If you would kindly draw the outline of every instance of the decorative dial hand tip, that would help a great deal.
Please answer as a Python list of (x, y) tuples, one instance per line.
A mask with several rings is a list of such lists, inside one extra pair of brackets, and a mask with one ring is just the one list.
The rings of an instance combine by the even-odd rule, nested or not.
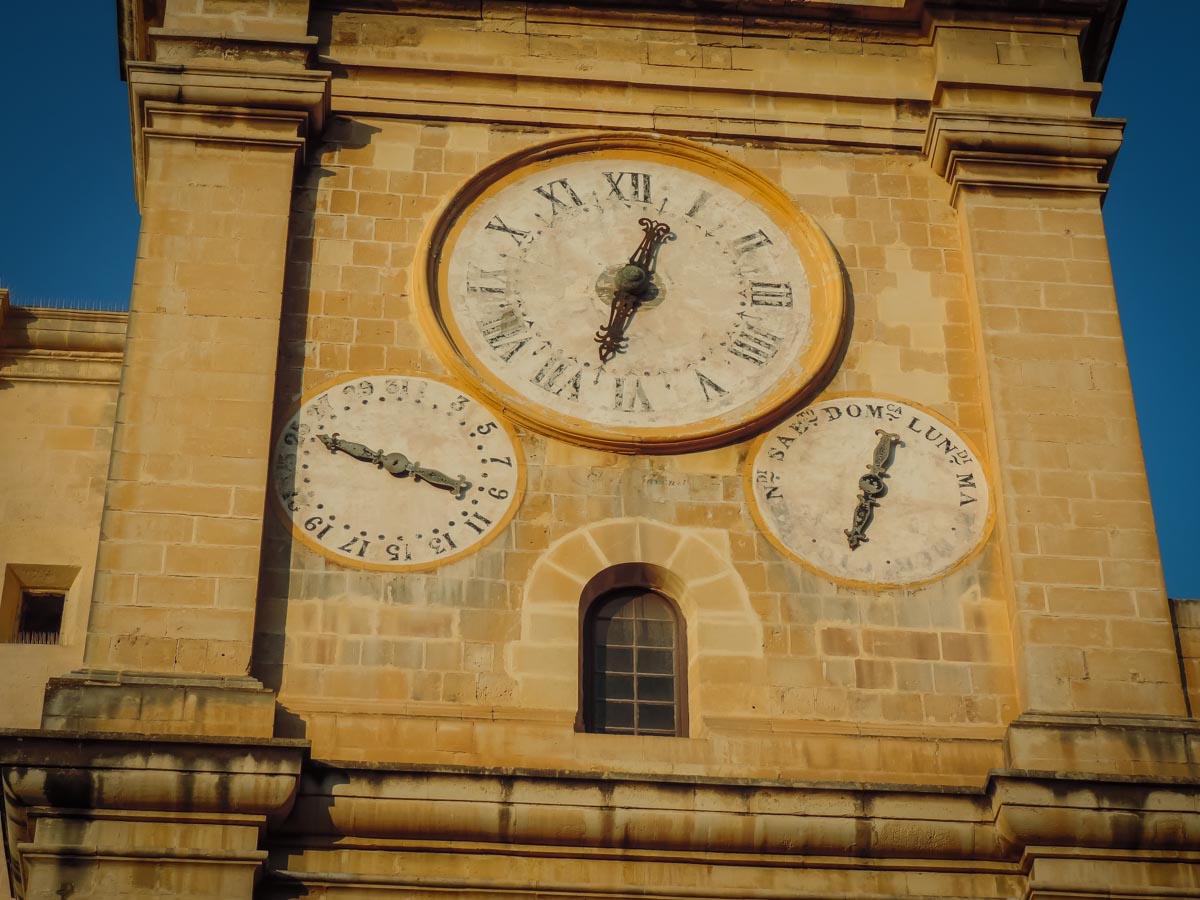
[(629, 259), (628, 263), (617, 272), (615, 279), (616, 286), (611, 303), (609, 322), (596, 333), (595, 339), (599, 344), (599, 358), (603, 364), (625, 349), (627, 342), (625, 333), (651, 284), (651, 277), (659, 248), (671, 232), (669, 224), (641, 217), (638, 223), (644, 230), (641, 242)]
[(322, 434), (317, 436), (331, 453), (342, 452), (355, 459), (375, 465), (395, 477), (405, 477), (411, 474), (416, 481), (424, 482), (438, 488), (453, 491), (459, 499), (463, 499), (471, 484), (464, 476), (460, 475), (456, 478), (447, 475), (436, 469), (421, 467), (419, 463), (410, 461), (404, 454), (397, 452), (387, 453), (370, 449), (363, 444), (342, 440), (337, 432), (331, 435)]
[(858, 483), (860, 491), (853, 515), (851, 528), (844, 530), (850, 549), (854, 550), (862, 543), (867, 542), (865, 532), (873, 517), (873, 509), (878, 505), (878, 499), (888, 492), (883, 480), (891, 462), (894, 446), (902, 443), (899, 435), (876, 429), (875, 434), (880, 437), (872, 454), (872, 462), (867, 466), (868, 472), (860, 478)]

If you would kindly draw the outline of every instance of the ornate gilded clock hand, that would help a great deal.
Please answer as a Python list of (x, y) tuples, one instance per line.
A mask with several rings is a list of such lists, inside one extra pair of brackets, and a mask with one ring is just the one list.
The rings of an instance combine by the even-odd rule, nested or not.
[(671, 231), (670, 225), (642, 217), (638, 223), (644, 231), (641, 242), (625, 266), (618, 271), (615, 278), (616, 286), (611, 304), (608, 323), (596, 333), (595, 340), (600, 344), (599, 357), (602, 364), (623, 350), (627, 342), (625, 334), (650, 285), (658, 250)]
[(875, 434), (880, 436), (872, 455), (872, 462), (867, 466), (868, 472), (859, 479), (860, 492), (853, 515), (851, 528), (844, 530), (850, 549), (854, 550), (862, 543), (867, 542), (865, 532), (873, 517), (873, 509), (878, 505), (878, 499), (888, 492), (883, 479), (890, 464), (894, 447), (902, 442), (899, 435), (876, 429)]
[(435, 469), (422, 467), (417, 463), (412, 462), (403, 454), (398, 452), (388, 453), (372, 450), (364, 445), (342, 440), (339, 434), (335, 433), (331, 435), (318, 435), (319, 439), (333, 454), (340, 451), (358, 460), (374, 464), (395, 477), (405, 477), (412, 473), (415, 481), (422, 481), (434, 487), (454, 491), (458, 499), (463, 499), (471, 483), (463, 476), (451, 477)]

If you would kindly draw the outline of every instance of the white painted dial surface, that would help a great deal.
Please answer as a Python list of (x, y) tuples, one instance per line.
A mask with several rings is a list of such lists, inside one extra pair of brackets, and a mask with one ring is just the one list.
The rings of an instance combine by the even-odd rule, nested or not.
[(299, 539), (313, 549), (349, 566), (382, 570), (430, 568), (461, 557), (492, 539), (511, 517), (523, 486), (523, 463), (515, 436), (495, 413), (454, 386), (425, 376), (371, 375), (343, 380), (309, 397), (286, 424), (275, 445), (271, 494)]
[[(756, 190), (662, 155), (574, 153), (491, 186), (470, 203), (444, 246), (438, 265), (438, 314), (457, 353), (505, 405), (530, 414), (533, 427), (580, 423), (631, 436), (683, 434), (698, 424), (716, 430), (791, 398), (810, 381), (824, 359), (813, 361), (812, 259), (830, 248), (812, 225), (800, 240), (812, 245), (798, 248), (795, 223), (766, 204)], [(671, 229), (655, 256), (650, 286), (624, 332), (625, 347), (605, 362), (596, 335), (608, 324), (618, 270), (630, 262), (644, 236), (643, 220), (665, 223)], [(822, 323), (821, 344), (830, 344), (838, 323)]]
[[(871, 396), (843, 396), (820, 401), (800, 411), (763, 436), (753, 449), (747, 474), (754, 517), (776, 546), (810, 567), (839, 581), (875, 587), (906, 586), (930, 581), (946, 575), (980, 546), (991, 526), (991, 505), (987, 477), (973, 447), (941, 418), (911, 403)], [(852, 548), (849, 535), (863, 491), (861, 479), (868, 476), (881, 440), (893, 444), (879, 474), (886, 491), (873, 497), (876, 503), (861, 533), (865, 539)]]

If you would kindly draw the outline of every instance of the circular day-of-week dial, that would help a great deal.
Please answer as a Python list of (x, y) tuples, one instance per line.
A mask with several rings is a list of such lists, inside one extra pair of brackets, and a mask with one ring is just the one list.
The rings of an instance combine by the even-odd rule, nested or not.
[(773, 545), (807, 566), (840, 582), (873, 587), (912, 586), (945, 576), (975, 552), (991, 530), (992, 510), (987, 476), (972, 445), (939, 416), (910, 402), (875, 396), (835, 396), (810, 405), (762, 436), (752, 447), (747, 472), (747, 488), (754, 517)]
[(523, 462), (516, 437), (497, 414), (455, 386), (427, 376), (384, 374), (352, 377), (326, 387), (305, 399), (278, 436), (273, 457), (272, 495), (300, 541), (336, 561), (354, 567), (384, 570), (423, 569), (458, 559), (494, 538), (511, 519), (524, 487)]
[(822, 233), (767, 181), (717, 155), (677, 141), (626, 138), (554, 144), (509, 161), (475, 180), (447, 213), (432, 238), (426, 283), (431, 295), (432, 333), (447, 347), (449, 360), (518, 418), (538, 430), (598, 446), (655, 451), (690, 449), (742, 434), (779, 407), (793, 403), (829, 363), (845, 319), (842, 282), (832, 249)]

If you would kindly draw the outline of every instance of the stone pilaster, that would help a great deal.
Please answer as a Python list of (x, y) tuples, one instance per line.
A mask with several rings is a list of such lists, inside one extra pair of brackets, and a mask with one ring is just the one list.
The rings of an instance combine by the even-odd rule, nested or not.
[(1160, 566), (1100, 208), (1105, 175), (1120, 144), (1122, 123), (1117, 120), (988, 112), (975, 109), (934, 110), (925, 147), (930, 164), (951, 183), (974, 294), (976, 339), (988, 404), (990, 456), (1002, 493), (997, 530), (1007, 546), (1012, 596), (1011, 613), (1022, 707), (1027, 712), (1179, 715), (1185, 712), (1173, 634)]
[(246, 674), (250, 656), (292, 174), (309, 136), (322, 125), (328, 75), (304, 72), (248, 71), (140, 62), (129, 67), (143, 221), (131, 304), (130, 321), (85, 662), (89, 667), (175, 673)]

